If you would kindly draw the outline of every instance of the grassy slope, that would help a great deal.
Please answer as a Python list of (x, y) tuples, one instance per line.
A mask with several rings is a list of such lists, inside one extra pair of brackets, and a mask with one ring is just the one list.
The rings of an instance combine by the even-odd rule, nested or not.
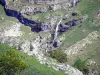
[[(95, 61), (96, 62), (96, 64), (94, 64), (92, 66), (90, 66), (90, 68), (95, 70), (99, 72), (100, 72), (100, 39), (96, 40), (93, 44), (90, 45), (88, 45), (86, 49), (83, 49), (84, 50), (83, 53), (81, 53), (82, 55), (81, 57), (84, 57), (86, 56), (90, 58), (90, 60)], [(87, 54), (87, 55), (86, 54)], [(97, 64), (97, 65), (96, 65)]]
[[(25, 71), (20, 74), (23, 75), (64, 75), (64, 73), (59, 71), (55, 71), (54, 69), (50, 68), (49, 68), (45, 65), (40, 64), (39, 61), (36, 60), (35, 57), (29, 56), (26, 54), (17, 50), (15, 50), (15, 51), (24, 62), (25, 60), (25, 62), (29, 67), (29, 68), (25, 70)], [(5, 44), (0, 44), (0, 53), (3, 53), (8, 50), (11, 50), (12, 48)]]
[[(96, 24), (99, 24), (99, 25), (93, 24), (93, 21), (97, 15), (96, 13), (100, 10), (100, 0), (81, 0), (81, 1), (76, 7), (71, 10), (76, 11), (77, 11), (83, 15), (87, 15), (89, 17), (83, 22), (85, 23), (80, 24), (83, 26), (79, 27), (79, 26), (74, 27), (67, 32), (66, 33), (66, 41), (64, 42), (66, 46), (66, 44), (72, 45), (78, 41), (79, 41), (84, 38), (90, 33), (94, 31), (98, 31), (99, 34), (100, 32), (100, 25), (99, 23)], [(87, 47), (82, 49), (83, 51), (73, 57), (72, 57), (71, 61), (74, 57), (77, 61), (78, 58), (86, 58), (84, 57), (90, 58), (90, 60), (94, 61), (97, 63), (89, 67), (94, 71), (95, 70), (99, 72), (100, 72), (100, 40), (99, 38), (96, 40), (91, 44), (86, 46)], [(98, 72), (97, 74), (94, 75), (100, 75)], [(85, 30), (84, 32), (82, 31)], [(72, 63), (74, 63), (73, 61)]]
[(66, 37), (66, 38), (64, 42), (65, 46), (66, 44), (71, 45), (84, 38), (91, 32), (97, 30), (99, 30), (100, 28), (100, 26), (94, 25), (92, 22), (92, 21), (95, 16), (97, 11), (100, 10), (100, 1), (98, 0), (81, 0), (81, 1), (77, 6), (72, 9), (72, 11), (76, 11), (80, 13), (80, 14), (84, 16), (88, 16), (88, 18), (81, 24), (82, 26), (79, 25), (70, 29), (69, 31), (65, 33)]
[[(72, 56), (74, 57), (70, 58), (68, 63), (69, 63), (73, 64), (77, 59), (82, 58), (86, 58), (90, 61), (96, 62), (91, 64), (93, 65), (89, 66), (89, 67), (92, 71), (96, 71), (98, 72), (94, 75), (99, 75), (98, 71), (99, 73), (100, 71), (100, 38), (97, 39), (95, 40), (90, 44), (88, 45), (87, 43), (86, 47), (82, 48), (82, 52), (81, 50), (78, 54)], [(98, 31), (99, 37), (100, 37), (100, 33), (99, 35), (100, 31)], [(74, 60), (73, 61), (73, 59), (74, 59)], [(71, 62), (71, 60), (72, 60), (72, 61)]]

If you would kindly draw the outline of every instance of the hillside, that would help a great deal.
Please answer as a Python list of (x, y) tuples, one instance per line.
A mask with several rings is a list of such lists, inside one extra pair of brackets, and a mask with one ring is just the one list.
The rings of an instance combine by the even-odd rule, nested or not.
[[(99, 23), (100, 17), (100, 0), (56, 0), (58, 1), (53, 0), (53, 1), (49, 0), (45, 1), (41, 0), (37, 1), (33, 0), (0, 0), (0, 28), (0, 42), (1, 44), (0, 48), (5, 47), (4, 43), (5, 44), (9, 45), (12, 49), (13, 47), (20, 58), (21, 54), (25, 59), (21, 58), (31, 67), (25, 71), (23, 72), (27, 74), (22, 74), (25, 75), (32, 75), (32, 69), (36, 68), (36, 75), (64, 75), (64, 74), (71, 75), (99, 75), (100, 73), (100, 61), (99, 57), (100, 53), (99, 48), (100, 50), (100, 21)], [(1, 51), (3, 51), (2, 48)]]

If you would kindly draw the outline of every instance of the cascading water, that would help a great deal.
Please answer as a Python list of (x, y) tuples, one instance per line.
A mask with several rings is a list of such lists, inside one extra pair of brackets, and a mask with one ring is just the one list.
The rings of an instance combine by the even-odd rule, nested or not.
[(57, 25), (56, 28), (54, 36), (54, 41), (55, 41), (58, 35), (59, 26), (62, 21), (62, 18)]
[(57, 23), (56, 28), (54, 34), (54, 38), (52, 43), (54, 47), (58, 47), (58, 42), (56, 41), (56, 37), (57, 39), (59, 32), (58, 34), (59, 29), (59, 25), (60, 25), (62, 21), (62, 17), (61, 20)]
[[(15, 10), (8, 9), (6, 8), (6, 4), (5, 0), (0, 0), (0, 4), (4, 7), (5, 12), (7, 16), (16, 17), (14, 18), (18, 19), (18, 21), (26, 26), (29, 26), (31, 28), (32, 32), (38, 32), (36, 33), (43, 31), (47, 30), (45, 31), (49, 30), (48, 26), (49, 25), (45, 25), (45, 24), (41, 22), (39, 23), (32, 20), (30, 20), (27, 18), (24, 17), (24, 15), (23, 17), (21, 13)], [(57, 43), (56, 39), (57, 38), (59, 33), (61, 33), (65, 32), (70, 28), (79, 24), (83, 22), (82, 19), (74, 20), (73, 18), (73, 20), (68, 22), (64, 24), (61, 24), (62, 20), (62, 18), (56, 26), (56, 28), (52, 28), (54, 26), (51, 26), (51, 30), (52, 29), (54, 29), (49, 31), (53, 32), (51, 34), (52, 40), (52, 44), (57, 45), (58, 45), (58, 41)], [(73, 0), (74, 5), (76, 3), (77, 3), (78, 0)], [(50, 22), (53, 23), (54, 23), (54, 24), (51, 25), (54, 25), (56, 23), (54, 22), (53, 21), (56, 21), (54, 20), (52, 21)]]

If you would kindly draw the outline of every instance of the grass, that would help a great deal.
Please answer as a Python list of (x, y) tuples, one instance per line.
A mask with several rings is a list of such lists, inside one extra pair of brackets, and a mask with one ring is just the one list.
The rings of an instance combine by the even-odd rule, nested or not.
[(95, 17), (97, 12), (98, 12), (99, 9), (100, 11), (100, 1), (98, 0), (81, 0), (79, 4), (70, 11), (76, 11), (80, 13), (80, 15), (86, 16), (84, 15), (89, 16), (87, 18), (82, 24), (78, 25), (77, 26), (72, 28), (65, 33), (64, 33), (66, 37), (64, 38), (66, 38), (64, 42), (62, 42), (66, 45), (67, 43), (69, 46), (74, 44), (78, 41), (79, 41), (84, 38), (90, 33), (93, 31), (98, 30), (100, 29), (100, 28), (99, 24), (98, 26), (92, 23), (94, 22), (92, 22), (94, 18)]
[[(28, 26), (21, 25), (20, 30), (24, 33), (19, 37), (23, 39), (31, 40), (35, 39), (35, 38), (34, 34)], [(30, 36), (30, 37), (29, 38), (29, 36)]]
[(84, 73), (85, 74), (87, 74), (89, 70), (88, 66), (86, 65), (87, 59), (78, 59), (78, 61), (77, 59), (73, 65), (73, 67), (77, 68), (78, 69)]
[[(100, 58), (99, 58), (100, 57), (100, 39), (95, 40), (94, 43), (92, 43), (92, 44), (87, 46), (86, 49), (83, 49), (84, 50), (82, 54), (82, 57), (87, 56), (90, 58), (90, 60), (95, 61), (96, 62), (96, 64), (92, 64), (90, 67), (91, 67), (91, 69), (93, 70), (93, 69), (98, 72), (100, 71)], [(87, 55), (86, 55), (87, 54)], [(97, 65), (96, 65), (97, 64)]]
[(59, 50), (55, 50), (50, 52), (50, 57), (51, 57), (57, 60), (58, 62), (63, 63), (67, 62), (67, 56), (63, 51)]
[[(75, 55), (76, 59), (75, 57), (76, 61), (78, 58), (88, 57), (89, 58), (87, 63), (91, 61), (95, 62), (96, 63), (92, 63), (89, 67), (89, 70), (90, 68), (93, 72), (96, 71), (98, 72), (94, 73), (95, 75), (99, 75), (100, 67), (100, 38), (99, 38), (95, 40), (94, 39), (93, 43), (88, 45), (84, 48), (81, 49), (84, 50), (78, 53), (80, 54)], [(100, 33), (99, 35), (100, 31), (98, 31), (99, 37), (100, 37)]]
[[(98, 16), (95, 14), (99, 11), (97, 10), (100, 10), (100, 0), (81, 0), (79, 4), (75, 7), (71, 9), (71, 11), (62, 10), (61, 8), (61, 10), (51, 11), (39, 14), (32, 16), (32, 19), (35, 20), (46, 21), (45, 18), (47, 16), (49, 15), (47, 14), (53, 15), (57, 15), (62, 16), (60, 15), (75, 11), (79, 13), (81, 15), (74, 17), (75, 18), (80, 18), (82, 16), (87, 16), (86, 20), (83, 23), (72, 28), (65, 33), (64, 32), (65, 36), (66, 36), (64, 42), (63, 40), (64, 45), (61, 46), (62, 50), (65, 45), (66, 48), (66, 45), (70, 46), (81, 40), (87, 36), (88, 34), (92, 32), (100, 29), (100, 25), (97, 25), (93, 24), (93, 18), (94, 20), (95, 16)], [(58, 73), (59, 72), (52, 70), (54, 69), (47, 68), (45, 65), (41, 65), (34, 57), (30, 57), (28, 56), (24, 53), (17, 51), (15, 52), (19, 54), (19, 56), (22, 56), (24, 61), (28, 62), (27, 63), (30, 67), (27, 71), (27, 73), (29, 73), (31, 74), (29, 75), (33, 75), (31, 73), (33, 73), (32, 70), (34, 70), (34, 68), (35, 68), (37, 72), (42, 74), (47, 73), (44, 75), (53, 75), (54, 72), (54, 75), (63, 75), (63, 73), (62, 72)], [(96, 42), (86, 47), (88, 48), (84, 49), (84, 52), (77, 56), (80, 57), (80, 56), (82, 57), (86, 56), (86, 53), (92, 60), (97, 61), (95, 62), (99, 65), (97, 66), (100, 66), (100, 57), (99, 59), (100, 55), (100, 40), (99, 38)], [(0, 13), (5, 15), (4, 11), (2, 9), (2, 6), (0, 6), (0, 11), (1, 9)], [(100, 68), (97, 68), (96, 64), (94, 67), (93, 65), (93, 69), (95, 66), (96, 70), (98, 70), (99, 72)], [(28, 31), (25, 27), (25, 30), (23, 27), (23, 31), (24, 30), (27, 32)], [(6, 21), (5, 20), (1, 20), (2, 23)], [(73, 19), (74, 18), (72, 16), (69, 20)], [(6, 48), (5, 47), (5, 44), (4, 47), (3, 46), (0, 46), (2, 48)], [(6, 18), (7, 16), (4, 18), (8, 20), (8, 18)], [(65, 22), (69, 21), (67, 20), (65, 21), (63, 22)], [(9, 50), (9, 47), (8, 48)]]
[[(65, 38), (66, 39), (62, 42), (65, 44), (60, 47), (62, 49), (67, 46), (68, 47), (74, 44), (88, 36), (88, 34), (94, 31), (99, 31), (100, 34), (100, 23), (93, 23), (93, 20), (96, 19), (97, 15), (97, 13), (100, 9), (100, 0), (81, 0), (80, 2), (76, 7), (72, 8), (72, 11), (76, 11), (77, 12), (81, 14), (79, 15), (86, 16), (87, 16), (86, 20), (81, 24), (74, 27), (69, 30), (65, 33), (64, 32)], [(94, 75), (99, 75), (100, 70), (99, 66), (100, 68), (100, 40), (98, 37), (98, 40), (94, 40), (92, 44), (86, 46), (86, 49), (85, 46), (82, 50), (82, 51), (79, 52), (79, 54), (73, 56), (72, 58), (68, 59), (68, 64), (72, 65), (72, 63), (73, 63), (80, 58), (87, 57), (91, 58), (89, 59), (91, 60), (96, 62), (97, 63), (90, 65), (92, 66), (89, 66), (92, 71), (97, 71), (98, 73)], [(60, 35), (59, 39), (61, 37)]]
[[(31, 18), (36, 21), (44, 22), (48, 21), (46, 19), (46, 17), (50, 15), (51, 16), (60, 16), (60, 17), (68, 12), (64, 9), (57, 9), (59, 10), (52, 11), (48, 11), (43, 13), (37, 14), (32, 16)], [(49, 20), (50, 20), (50, 19), (49, 18)]]
[[(31, 56), (29, 56), (26, 54), (17, 50), (15, 50), (15, 52), (21, 59), (22, 60), (27, 64), (29, 68), (25, 70), (25, 71), (20, 74), (23, 75), (65, 75), (64, 72), (53, 70), (55, 69), (50, 68), (45, 65), (40, 64), (38, 60), (37, 62), (37, 58), (36, 60), (35, 57)], [(10, 47), (6, 44), (0, 44), (0, 53), (4, 53), (9, 50), (14, 49)]]
[[(2, 23), (8, 20), (11, 21), (16, 21), (16, 19), (12, 17), (10, 19), (8, 15), (7, 17), (6, 14), (2, 5), (0, 5), (0, 23)], [(3, 16), (4, 19), (2, 19)]]

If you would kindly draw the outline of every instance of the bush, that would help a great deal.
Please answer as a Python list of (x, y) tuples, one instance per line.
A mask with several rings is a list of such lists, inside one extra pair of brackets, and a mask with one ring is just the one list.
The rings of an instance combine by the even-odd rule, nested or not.
[(14, 50), (10, 50), (8, 51), (7, 51), (0, 55), (0, 75), (13, 75), (19, 71), (23, 71), (26, 67), (27, 69), (27, 66), (24, 62), (24, 60), (23, 62), (15, 52)]
[(55, 50), (50, 52), (50, 56), (55, 59), (59, 62), (62, 63), (67, 62), (67, 56), (63, 51), (59, 50)]
[(74, 67), (80, 70), (81, 71), (85, 74), (87, 74), (89, 70), (88, 66), (86, 64), (86, 60), (85, 60), (80, 59), (76, 60), (73, 66)]

